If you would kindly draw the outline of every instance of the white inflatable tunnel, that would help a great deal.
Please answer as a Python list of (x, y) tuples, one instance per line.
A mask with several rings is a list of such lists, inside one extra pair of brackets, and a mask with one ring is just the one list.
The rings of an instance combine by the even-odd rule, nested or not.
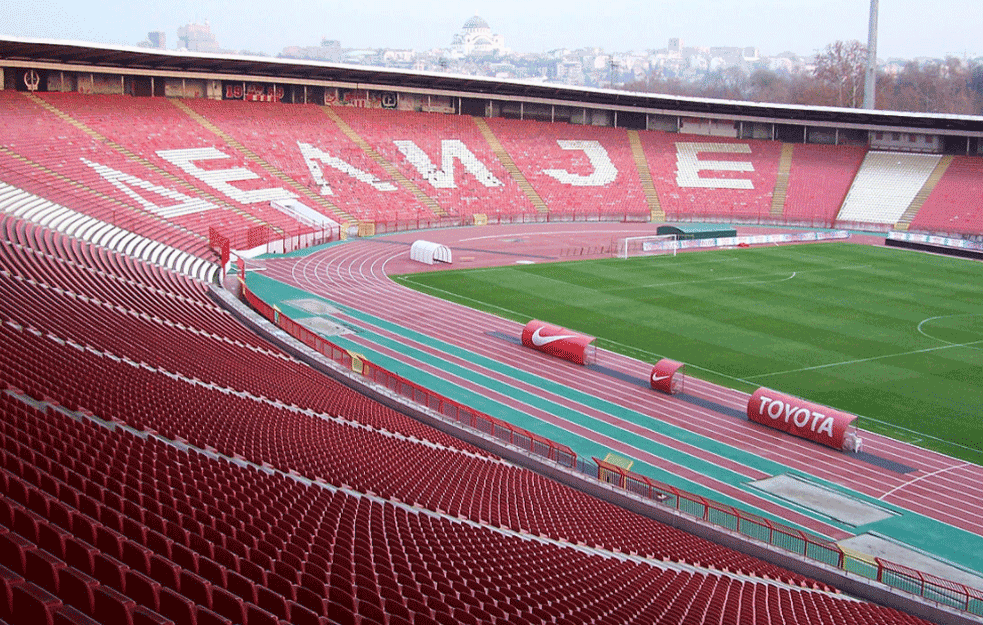
[(436, 262), (452, 263), (452, 255), (450, 250), (447, 246), (436, 243), (423, 240), (417, 240), (411, 245), (410, 256), (411, 260), (427, 264), (432, 265)]

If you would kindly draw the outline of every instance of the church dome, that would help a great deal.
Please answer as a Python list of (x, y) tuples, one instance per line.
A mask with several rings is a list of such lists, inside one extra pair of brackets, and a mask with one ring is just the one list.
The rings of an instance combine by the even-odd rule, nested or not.
[(486, 29), (490, 29), (490, 27), (486, 21), (482, 18), (478, 16), (474, 16), (467, 20), (462, 28), (467, 31), (473, 30)]

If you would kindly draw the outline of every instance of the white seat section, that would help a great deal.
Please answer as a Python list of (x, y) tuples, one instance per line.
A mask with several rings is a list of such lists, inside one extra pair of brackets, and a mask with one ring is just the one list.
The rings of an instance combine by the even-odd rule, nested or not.
[(100, 246), (109, 248), (108, 242), (119, 229), (114, 225), (107, 222), (98, 221), (100, 227), (93, 231), (90, 241)]
[(74, 234), (75, 230), (85, 223), (87, 216), (81, 213), (74, 213), (67, 219), (61, 222), (60, 231), (70, 236), (75, 236)]
[(218, 266), (211, 262), (196, 262), (199, 258), (181, 250), (151, 240), (111, 224), (77, 212), (71, 209), (51, 202), (0, 181), (0, 213), (9, 213), (39, 224), (44, 224), (62, 233), (106, 247), (122, 254), (140, 248), (144, 261), (152, 249), (165, 263), (158, 263), (167, 268), (184, 273), (195, 279), (210, 283), (218, 270)]
[(8, 212), (20, 217), (30, 220), (32, 216), (38, 211), (43, 209), (47, 206), (48, 202), (39, 197), (29, 196), (21, 200), (12, 202)]
[(868, 152), (853, 182), (838, 216), (838, 220), (856, 222), (886, 224), (897, 223), (934, 170), (941, 158), (939, 155), (907, 154), (888, 152)]
[(46, 201), (37, 207), (39, 209), (32, 214), (32, 220), (39, 224), (47, 227), (49, 223), (66, 214), (59, 206)]

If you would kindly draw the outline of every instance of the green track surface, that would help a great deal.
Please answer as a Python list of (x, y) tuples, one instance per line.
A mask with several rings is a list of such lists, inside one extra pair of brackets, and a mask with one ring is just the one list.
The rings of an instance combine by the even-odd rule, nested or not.
[[(590, 419), (578, 411), (564, 408), (475, 371), (478, 366), (503, 373), (530, 384), (556, 386), (550, 390), (632, 422), (642, 423), (653, 430), (731, 459), (770, 475), (795, 474), (794, 470), (746, 451), (661, 422), (645, 415), (552, 383), (545, 383), (540, 377), (483, 357), (320, 296), (352, 318), (360, 329), (357, 337), (334, 336), (326, 338), (340, 347), (364, 354), (373, 363), (445, 396), (569, 446), (581, 457), (603, 456), (609, 448), (564, 428), (541, 421), (524, 412), (475, 395), (464, 388), (388, 356), (385, 351), (392, 350), (404, 356), (437, 365), (442, 369), (476, 384), (504, 393), (527, 404), (607, 436), (638, 446), (731, 486), (752, 491), (758, 496), (853, 533), (873, 532), (888, 536), (970, 570), (983, 571), (983, 538), (948, 525), (815, 478), (808, 479), (853, 497), (892, 511), (896, 516), (860, 527), (853, 527), (753, 488), (744, 477), (710, 462), (639, 437), (619, 428)], [(291, 300), (310, 298), (312, 294), (254, 272), (248, 276), (249, 287), (263, 300), (278, 306), (284, 314), (295, 319), (310, 315), (290, 305)], [(685, 490), (783, 522), (787, 521), (733, 499), (716, 490), (685, 479), (643, 462), (636, 462), (633, 470)], [(420, 343), (445, 354), (467, 360), (473, 366), (461, 366), (414, 348), (409, 342)], [(470, 279), (458, 274), (457, 281), (464, 283)], [(383, 336), (383, 331), (396, 336)]]
[(668, 357), (688, 363), (686, 373), (748, 392), (764, 385), (860, 415), (860, 426), (983, 465), (983, 263), (846, 242), (805, 245), (710, 251), (629, 259), (612, 259), (423, 273), (396, 277), (403, 285), (524, 323), (535, 318), (596, 336), (598, 346), (646, 360)]

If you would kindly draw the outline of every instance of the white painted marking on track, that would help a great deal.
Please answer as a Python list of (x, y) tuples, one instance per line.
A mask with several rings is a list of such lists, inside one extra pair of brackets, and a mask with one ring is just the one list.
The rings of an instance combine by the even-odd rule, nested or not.
[(883, 500), (897, 491), (912, 485), (924, 479), (932, 477), (944, 473), (958, 469), (973, 465), (973, 463), (965, 462), (963, 464), (942, 468), (930, 473), (920, 476), (902, 484), (890, 490), (879, 497), (878, 500)]

